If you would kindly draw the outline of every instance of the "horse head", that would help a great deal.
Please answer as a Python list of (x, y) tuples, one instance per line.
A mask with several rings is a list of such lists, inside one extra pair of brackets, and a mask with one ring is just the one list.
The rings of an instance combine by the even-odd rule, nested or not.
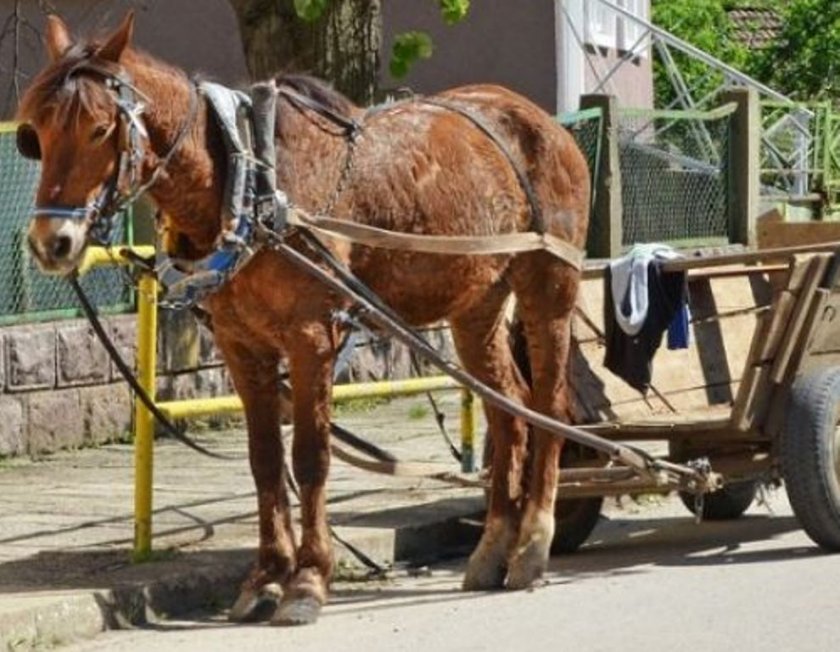
[(137, 91), (121, 62), (131, 40), (134, 21), (133, 14), (128, 14), (120, 26), (103, 41), (95, 43), (74, 43), (64, 22), (54, 14), (48, 18), (45, 39), (49, 62), (23, 96), (18, 116), (17, 146), (22, 156), (41, 161), (41, 176), (28, 233), (29, 246), (42, 271), (66, 275), (78, 266), (88, 243), (101, 238), (116, 212), (126, 204), (126, 199), (139, 188), (147, 136), (140, 115), (142, 108)]

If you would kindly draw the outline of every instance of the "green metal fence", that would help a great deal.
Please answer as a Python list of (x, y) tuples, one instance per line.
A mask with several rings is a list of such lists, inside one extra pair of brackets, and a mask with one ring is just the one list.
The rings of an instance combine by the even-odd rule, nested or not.
[[(599, 107), (574, 112), (561, 114), (557, 118), (558, 122), (564, 126), (573, 136), (588, 162), (593, 190), (595, 186), (594, 177), (599, 168), (602, 143), (601, 133), (602, 127), (602, 112)], [(592, 202), (594, 206), (594, 193), (593, 191)]]
[(664, 242), (674, 244), (704, 244), (727, 241), (729, 230), (729, 141), (731, 116), (736, 108), (733, 104), (711, 111), (671, 111), (623, 108), (619, 110), (619, 156), (622, 181), (623, 224), (622, 243), (628, 245), (638, 242)]
[(792, 202), (814, 206), (825, 217), (836, 219), (840, 216), (840, 112), (829, 102), (781, 102), (765, 100), (761, 102), (761, 185), (762, 195), (785, 202)]
[[(16, 150), (15, 137), (15, 123), (0, 123), (0, 325), (74, 317), (80, 315), (74, 295), (68, 283), (62, 279), (44, 276), (36, 268), (28, 252), (25, 235), (39, 177), (39, 165), (22, 157)], [(132, 310), (133, 297), (119, 270), (99, 269), (85, 275), (81, 284), (103, 312), (119, 312)], [(115, 236), (117, 242), (131, 242), (131, 221), (123, 217), (118, 222)]]

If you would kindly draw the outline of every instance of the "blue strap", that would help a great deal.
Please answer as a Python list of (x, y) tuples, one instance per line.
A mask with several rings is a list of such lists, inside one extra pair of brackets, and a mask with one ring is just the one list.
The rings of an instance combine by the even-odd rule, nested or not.
[(35, 207), (31, 214), (34, 217), (43, 216), (53, 218), (85, 220), (90, 212), (90, 207), (74, 207), (52, 206), (45, 206), (43, 207)]

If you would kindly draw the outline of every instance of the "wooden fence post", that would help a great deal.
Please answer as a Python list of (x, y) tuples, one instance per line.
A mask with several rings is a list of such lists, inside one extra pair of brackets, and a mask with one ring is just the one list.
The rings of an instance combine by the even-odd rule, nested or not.
[(760, 191), (759, 187), (760, 175), (760, 153), (761, 121), (759, 99), (756, 89), (735, 87), (722, 92), (722, 101), (726, 103), (735, 102), (737, 106), (736, 111), (732, 114), (729, 141), (729, 150), (727, 196), (729, 219), (729, 242), (752, 246), (756, 245), (756, 219), (759, 213)]
[(622, 248), (622, 221), (623, 217), (622, 192), (618, 136), (619, 123), (616, 98), (610, 95), (588, 94), (580, 96), (580, 109), (601, 108), (600, 153), (597, 170), (593, 171), (593, 180), (592, 191), (595, 196), (594, 208), (591, 217), (587, 242), (587, 254), (593, 258), (612, 258), (620, 255)]

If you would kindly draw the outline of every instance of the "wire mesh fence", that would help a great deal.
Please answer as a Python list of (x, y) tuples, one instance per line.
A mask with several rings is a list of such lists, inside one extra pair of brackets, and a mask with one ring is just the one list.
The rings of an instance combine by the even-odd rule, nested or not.
[(729, 143), (733, 104), (711, 112), (626, 109), (619, 110), (619, 152), (622, 181), (623, 222), (622, 243), (628, 245), (638, 242), (659, 242), (674, 243), (701, 242), (728, 237), (729, 229)]
[(601, 109), (596, 107), (575, 112), (558, 115), (558, 120), (573, 136), (588, 162), (591, 175), (595, 174), (600, 160), (602, 113)]
[[(39, 164), (22, 157), (16, 150), (15, 127), (14, 123), (0, 123), (0, 325), (79, 316), (78, 306), (71, 288), (63, 279), (45, 276), (37, 270), (26, 245), (26, 232), (39, 178)], [(84, 275), (82, 285), (96, 304), (106, 313), (132, 310), (132, 292), (117, 269), (98, 269)], [(115, 243), (128, 243), (131, 239), (130, 219), (120, 218), (115, 229)]]
[[(590, 172), (591, 187), (593, 188), (592, 205), (594, 205), (595, 176), (598, 172), (600, 160), (602, 143), (602, 112), (600, 108), (596, 107), (558, 116), (558, 121), (571, 133), (582, 152), (586, 158)], [(590, 228), (594, 225), (590, 221)]]

